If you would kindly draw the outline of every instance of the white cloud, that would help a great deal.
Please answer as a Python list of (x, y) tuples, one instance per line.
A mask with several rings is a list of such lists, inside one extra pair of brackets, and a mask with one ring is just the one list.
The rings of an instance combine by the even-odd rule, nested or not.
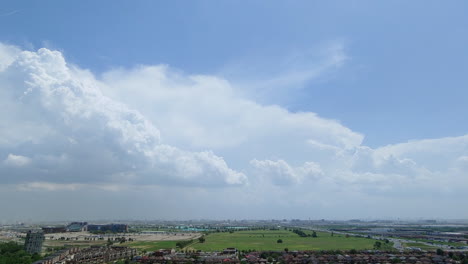
[(43, 182), (28, 182), (26, 183), (22, 183), (14, 185), (15, 189), (19, 191), (74, 191), (95, 190), (110, 191), (115, 192), (127, 190), (129, 186), (124, 185), (120, 184), (95, 184), (73, 183), (65, 183)]
[(9, 154), (5, 160), (4, 159), (3, 163), (8, 166), (18, 167), (22, 167), (27, 165), (30, 164), (31, 160), (30, 158), (23, 156), (19, 155)]
[[(41, 49), (37, 52), (22, 51), (0, 74), (0, 80), (2, 84), (2, 104), (9, 108), (8, 114), (4, 113), (1, 117), (5, 125), (0, 133), (1, 142), (0, 151), (23, 149), (33, 157), (29, 162), (35, 165), (29, 170), (20, 172), (4, 167), (0, 167), (7, 182), (39, 179), (63, 182), (109, 182), (116, 174), (134, 172), (137, 176), (131, 179), (135, 183), (151, 182), (161, 184), (173, 183), (184, 184), (188, 179), (190, 184), (208, 186), (237, 185), (247, 183), (246, 176), (229, 168), (225, 161), (210, 152), (192, 152), (161, 144), (159, 130), (139, 112), (103, 95), (100, 90), (100, 83), (88, 72), (67, 64), (60, 52)], [(21, 159), (17, 156), (8, 156), (7, 163), (25, 164), (25, 158)]]
[(7, 45), (0, 43), (0, 71), (4, 70), (7, 67), (14, 61), (16, 56), (22, 51), (15, 46)]
[(48, 191), (56, 191), (60, 190), (73, 191), (77, 190), (85, 186), (84, 184), (61, 184), (57, 183), (41, 182), (31, 182), (29, 183), (18, 184), (16, 188), (20, 191), (35, 191), (39, 190), (39, 191), (43, 190)]
[(294, 168), (289, 165), (288, 163), (283, 160), (274, 161), (268, 160), (264, 160), (260, 161), (255, 159), (250, 162), (255, 169), (255, 174), (263, 178), (264, 181), (271, 182), (276, 185), (283, 185), (298, 184), (302, 183), (306, 180), (311, 180), (319, 178), (323, 173), (320, 167), (320, 165), (313, 162), (307, 162), (302, 166)]
[(377, 149), (376, 152), (380, 157), (385, 158), (391, 156), (409, 158), (419, 164), (424, 164), (424, 166), (432, 170), (443, 170), (450, 166), (458, 157), (468, 154), (468, 135), (457, 137), (450, 137), (435, 139), (418, 140), (382, 147)]
[[(304, 112), (292, 113), (279, 106), (271, 105), (262, 105), (240, 94), (235, 86), (226, 80), (211, 76), (198, 76), (186, 75), (172, 70), (166, 66), (142, 66), (132, 70), (117, 70), (104, 74), (103, 81), (106, 85), (105, 93), (111, 97), (137, 108), (161, 129), (162, 138), (168, 142), (181, 145), (188, 149), (206, 148), (215, 150), (232, 163), (246, 171), (250, 181), (255, 185), (257, 176), (265, 181), (261, 183), (268, 187), (268, 179), (274, 185), (286, 185), (303, 184), (307, 174), (301, 171), (304, 165), (289, 165), (312, 163), (320, 168), (321, 173), (314, 174), (312, 185), (336, 189), (345, 189), (350, 191), (376, 193), (378, 189), (382, 194), (401, 191), (418, 193), (416, 189), (436, 190), (441, 186), (437, 177), (446, 171), (446, 178), (455, 179), (449, 163), (465, 152), (464, 137), (452, 139), (422, 140), (374, 149), (362, 145), (363, 136), (342, 125), (338, 121), (321, 118), (316, 113)], [(449, 153), (440, 153), (446, 144), (461, 144), (454, 148), (450, 147), (445, 149), (455, 150), (454, 155), (438, 168), (433, 166), (441, 162), (440, 157)]]
[[(228, 81), (212, 76), (184, 75), (176, 72), (165, 66), (143, 66), (129, 71), (117, 70), (104, 74), (103, 81), (106, 85), (105, 94), (138, 109), (154, 123), (158, 125), (164, 140), (176, 144), (182, 144), (189, 148), (206, 148), (219, 150), (250, 146), (259, 152), (249, 158), (246, 158), (246, 162), (256, 157), (274, 154), (279, 155), (288, 155), (310, 140), (341, 148), (352, 148), (360, 145), (363, 139), (362, 135), (353, 131), (336, 121), (322, 118), (315, 113), (307, 112), (292, 113), (279, 106), (273, 105), (262, 105), (255, 102), (238, 94), (236, 89)], [(277, 147), (281, 144), (268, 145), (268, 141), (280, 143), (285, 139), (284, 135), (288, 135), (288, 147), (277, 149), (272, 149), (268, 147)]]
[(257, 173), (267, 180), (272, 182), (277, 185), (287, 185), (295, 183), (299, 183), (302, 179), (302, 175), (298, 175), (284, 160), (273, 161), (269, 160), (260, 161), (256, 160), (252, 160), (251, 163), (258, 171)]

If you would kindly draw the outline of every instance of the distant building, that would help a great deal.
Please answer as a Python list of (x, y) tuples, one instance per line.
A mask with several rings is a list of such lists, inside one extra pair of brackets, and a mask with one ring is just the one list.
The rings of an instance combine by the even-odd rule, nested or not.
[(65, 226), (53, 227), (47, 226), (49, 227), (42, 227), (42, 231), (46, 234), (55, 233), (63, 233), (67, 231), (67, 228)]
[(43, 232), (41, 231), (31, 231), (31, 230), (27, 232), (27, 233), (24, 247), (26, 252), (32, 254), (36, 253), (40, 253), (42, 249), (42, 245), (45, 238)]
[(86, 231), (88, 223), (86, 222), (71, 222), (66, 228), (67, 231), (70, 232), (77, 232)]
[(88, 231), (93, 232), (99, 231), (102, 232), (108, 232), (106, 231), (117, 233), (128, 232), (128, 225), (126, 224), (107, 224), (99, 225), (91, 224), (87, 226), (88, 230)]

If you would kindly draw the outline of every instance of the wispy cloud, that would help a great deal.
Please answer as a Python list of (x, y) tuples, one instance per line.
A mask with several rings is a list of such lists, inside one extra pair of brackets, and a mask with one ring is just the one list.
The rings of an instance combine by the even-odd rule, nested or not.
[(350, 56), (346, 52), (345, 42), (340, 40), (335, 40), (311, 48), (307, 50), (295, 51), (289, 52), (287, 56), (272, 55), (260, 60), (258, 58), (252, 59), (247, 58), (227, 65), (221, 74), (227, 77), (227, 78), (251, 95), (257, 95), (258, 98), (266, 98), (272, 94), (279, 94), (283, 96), (288, 93), (302, 89), (311, 82), (318, 79), (325, 78), (337, 70), (344, 66), (346, 62), (350, 60)]
[(255, 82), (254, 86), (265, 89), (276, 89), (280, 88), (295, 89), (302, 88), (306, 83), (322, 76), (329, 72), (342, 67), (349, 57), (344, 50), (344, 44), (340, 42), (333, 42), (315, 53), (311, 51), (311, 52), (301, 54), (297, 54), (290, 58), (287, 66), (280, 70), (276, 76)]
[(115, 192), (125, 190), (129, 188), (129, 185), (119, 184), (94, 184), (72, 183), (67, 183), (41, 182), (28, 182), (26, 183), (22, 183), (14, 185), (15, 189), (19, 191), (71, 191), (94, 190), (108, 191)]
[(83, 184), (61, 184), (57, 183), (41, 182), (30, 182), (28, 183), (18, 184), (16, 187), (18, 191), (60, 191), (64, 190), (69, 191), (74, 191), (87, 186)]
[(0, 17), (5, 17), (13, 15), (19, 13), (19, 10), (12, 10), (14, 11), (4, 12), (5, 13), (0, 13)]

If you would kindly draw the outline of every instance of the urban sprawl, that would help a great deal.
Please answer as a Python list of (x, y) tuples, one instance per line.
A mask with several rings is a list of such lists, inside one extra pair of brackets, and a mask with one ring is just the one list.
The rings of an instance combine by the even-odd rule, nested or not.
[(20, 249), (30, 256), (29, 260), (35, 264), (124, 263), (416, 263), (468, 263), (468, 221), (417, 220), (413, 221), (399, 221), (382, 220), (374, 221), (352, 220), (347, 221), (283, 219), (279, 220), (173, 221), (137, 221), (102, 223), (80, 222), (54, 223), (26, 223), (4, 224), (0, 230), (0, 263), (9, 257)]

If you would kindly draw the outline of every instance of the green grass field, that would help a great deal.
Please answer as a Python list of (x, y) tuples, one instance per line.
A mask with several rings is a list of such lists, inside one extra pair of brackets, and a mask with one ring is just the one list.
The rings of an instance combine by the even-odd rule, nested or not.
[[(219, 251), (229, 247), (233, 247), (242, 250), (270, 250), (281, 251), (287, 248), (290, 250), (347, 250), (354, 249), (358, 250), (367, 249), (372, 249), (376, 240), (364, 238), (350, 237), (347, 238), (342, 235), (335, 235), (333, 236), (329, 233), (317, 232), (318, 237), (301, 237), (291, 231), (285, 230), (259, 230), (255, 231), (239, 231), (232, 233), (225, 232), (221, 233), (211, 233), (205, 237), (205, 243), (194, 243), (187, 248), (206, 251)], [(383, 249), (391, 249), (391, 245), (386, 244)], [(284, 243), (277, 243), (277, 239), (281, 239)], [(311, 231), (304, 231), (311, 234)]]

